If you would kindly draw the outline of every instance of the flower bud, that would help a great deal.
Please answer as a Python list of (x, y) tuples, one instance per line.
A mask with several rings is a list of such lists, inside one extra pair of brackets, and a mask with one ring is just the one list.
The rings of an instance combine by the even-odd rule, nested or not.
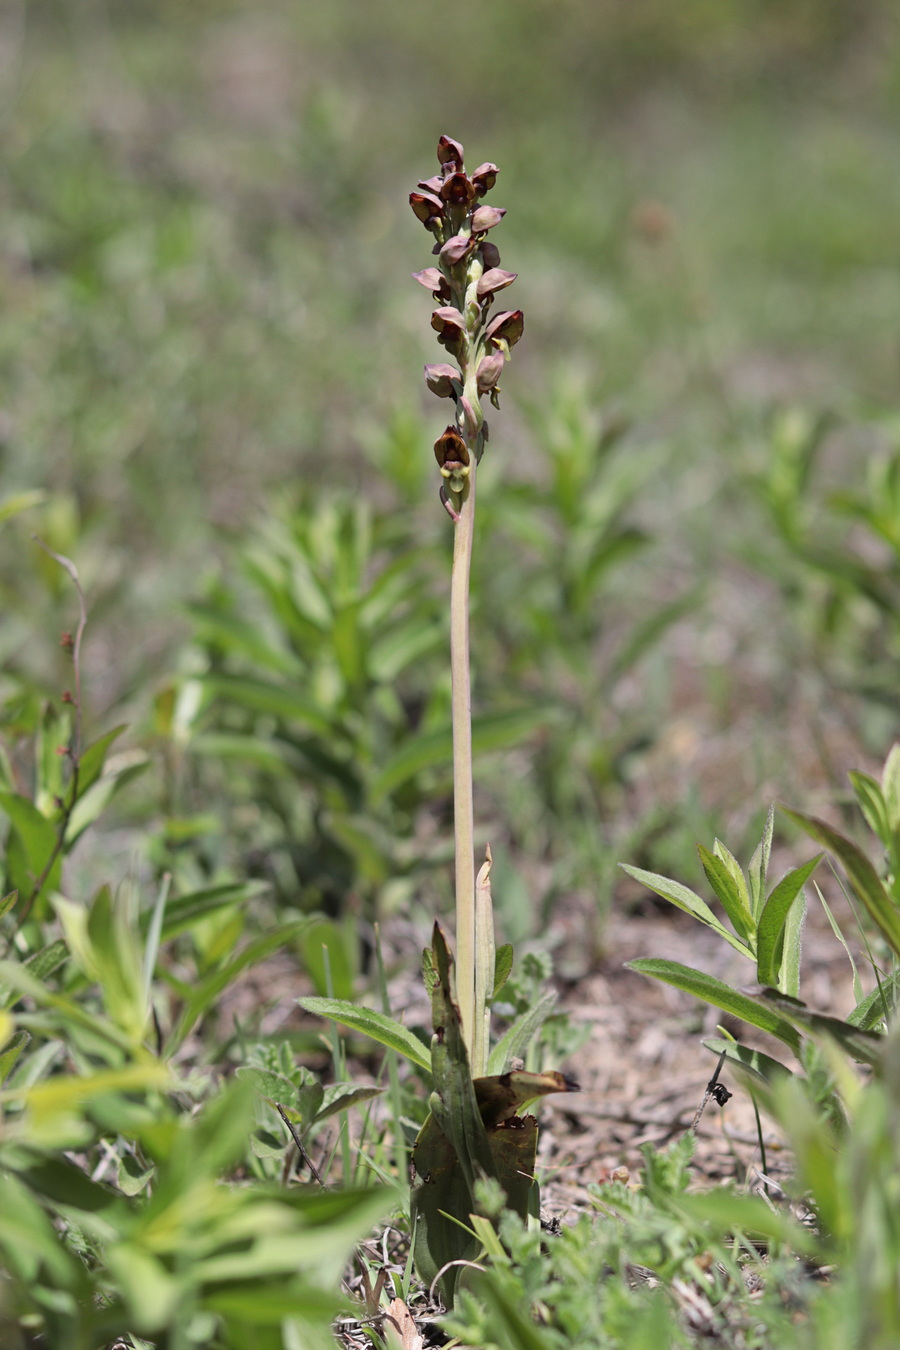
[(426, 383), (429, 390), (439, 397), (453, 397), (461, 390), (462, 386), (459, 372), (453, 367), (447, 364), (426, 364), (424, 370)]
[(455, 169), (462, 170), (464, 163), (464, 155), (463, 146), (458, 142), (442, 134), (439, 140), (437, 150), (438, 161), (449, 173)]
[(479, 298), (483, 298), (509, 286), (516, 279), (517, 274), (505, 271), (498, 268), (492, 268), (482, 274), (477, 284), (477, 294)]
[(490, 392), (496, 387), (505, 364), (505, 357), (501, 351), (496, 351), (482, 359), (478, 366), (476, 374), (476, 381), (479, 394)]
[(459, 399), (459, 407), (462, 412), (465, 424), (465, 429), (466, 433), (470, 438), (474, 438), (477, 434), (479, 427), (478, 418), (475, 412), (473, 405), (467, 397), (463, 396)]
[(485, 232), (500, 223), (507, 209), (481, 205), (472, 213), (471, 222), (472, 234)]
[(497, 175), (499, 171), (496, 165), (489, 163), (483, 163), (471, 175), (476, 194), (479, 198), (484, 196), (495, 184)]

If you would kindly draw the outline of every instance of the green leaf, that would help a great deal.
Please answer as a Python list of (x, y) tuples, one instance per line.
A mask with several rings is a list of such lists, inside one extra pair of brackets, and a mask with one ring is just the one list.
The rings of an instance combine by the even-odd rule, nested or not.
[(819, 854), (801, 867), (791, 870), (773, 890), (767, 899), (758, 923), (757, 940), (757, 979), (760, 984), (778, 986), (780, 973), (779, 946), (789, 911), (823, 855)]
[(678, 908), (698, 919), (716, 932), (744, 956), (751, 960), (755, 959), (751, 949), (724, 926), (702, 898), (681, 883), (654, 873), (626, 864), (619, 864), (622, 870), (655, 893), (668, 900)]
[[(15, 839), (20, 844), (20, 853), (15, 857), (10, 841), (7, 859), (8, 879), (23, 896), (30, 896), (34, 888), (34, 879), (40, 876), (50, 859), (57, 845), (57, 830), (53, 823), (45, 817), (29, 799), (20, 795), (0, 791), (0, 808), (8, 815)], [(54, 886), (59, 872), (59, 858), (48, 883)]]
[(774, 1007), (785, 1017), (806, 1032), (827, 1037), (838, 1044), (843, 1051), (859, 1061), (876, 1068), (883, 1063), (886, 1037), (880, 1033), (864, 1030), (841, 1019), (813, 1012), (799, 1000), (770, 988), (763, 991), (761, 998)]
[(701, 845), (696, 846), (705, 874), (739, 938), (752, 947), (754, 928), (748, 901), (738, 886), (726, 861)]
[(47, 499), (47, 494), (42, 488), (23, 491), (4, 497), (0, 504), (0, 526), (9, 519), (22, 512), (44, 503)]
[(881, 981), (872, 992), (858, 1003), (848, 1016), (846, 1020), (848, 1024), (866, 1030), (873, 1030), (883, 1021), (890, 1021), (896, 1007), (898, 990), (900, 990), (900, 971), (895, 971)]
[(886, 761), (882, 777), (882, 789), (889, 825), (892, 832), (896, 832), (900, 827), (900, 743), (895, 743), (890, 751)]
[(431, 1056), (420, 1040), (408, 1029), (383, 1013), (343, 1000), (318, 997), (306, 997), (296, 1000), (305, 1010), (321, 1017), (328, 1018), (363, 1034), (402, 1055), (430, 1075), (431, 1071)]
[(79, 797), (100, 777), (105, 763), (107, 751), (116, 739), (126, 730), (127, 724), (121, 724), (93, 742), (83, 750), (79, 762)]
[(890, 847), (891, 835), (892, 831), (888, 819), (887, 806), (880, 786), (874, 778), (867, 774), (851, 770), (848, 775), (854, 788), (858, 803), (865, 819), (874, 833), (886, 848)]
[(300, 696), (296, 690), (256, 678), (218, 674), (204, 677), (202, 682), (205, 691), (210, 698), (236, 704), (250, 711), (271, 715), (295, 727), (299, 726), (329, 739), (334, 734), (330, 718), (313, 702)]
[(814, 1235), (785, 1215), (772, 1209), (761, 1197), (737, 1194), (731, 1190), (718, 1189), (700, 1194), (680, 1195), (674, 1203), (676, 1209), (685, 1216), (705, 1224), (711, 1224), (721, 1233), (743, 1232), (751, 1238), (764, 1238), (785, 1244), (799, 1252), (811, 1255), (816, 1253), (818, 1244)]
[(26, 1048), (32, 1038), (26, 1030), (19, 1030), (12, 1036), (0, 1050), (0, 1087), (4, 1084), (11, 1073), (21, 1052)]
[(329, 1085), (324, 1092), (323, 1104), (315, 1115), (315, 1121), (319, 1122), (353, 1106), (382, 1094), (386, 1090), (376, 1086), (361, 1086), (343, 1083)]
[(492, 1002), (496, 999), (509, 978), (513, 967), (514, 957), (514, 950), (512, 944), (503, 944), (496, 949), (495, 960), (494, 982), (491, 997)]
[(249, 943), (246, 948), (222, 968), (213, 972), (201, 981), (187, 1001), (167, 1041), (167, 1054), (172, 1054), (182, 1043), (197, 1021), (212, 1005), (224, 990), (235, 981), (244, 970), (260, 962), (300, 936), (308, 927), (310, 920), (305, 918), (281, 926)]
[(701, 1043), (716, 1055), (724, 1053), (728, 1061), (739, 1068), (751, 1081), (755, 1079), (768, 1087), (792, 1075), (792, 1071), (778, 1061), (762, 1052), (741, 1043), (712, 1036)]
[(754, 917), (758, 920), (765, 899), (767, 878), (774, 829), (775, 807), (773, 802), (769, 808), (762, 837), (751, 859), (748, 872), (751, 906)]
[(553, 1012), (557, 997), (555, 991), (550, 990), (540, 998), (537, 1003), (520, 1015), (512, 1024), (491, 1051), (488, 1060), (488, 1075), (506, 1074), (514, 1058), (524, 1058), (526, 1051), (543, 1024)]
[[(442, 728), (407, 739), (382, 767), (370, 786), (371, 800), (377, 805), (424, 769), (450, 765), (452, 761), (452, 731), (449, 724)], [(472, 727), (473, 753), (480, 754), (516, 745), (548, 721), (551, 715), (547, 709), (533, 709), (489, 715), (473, 718)]]
[(148, 1166), (132, 1154), (128, 1153), (119, 1158), (117, 1169), (117, 1183), (121, 1191), (127, 1196), (135, 1196), (145, 1189), (153, 1177), (156, 1169), (153, 1165)]
[(268, 1099), (274, 1104), (296, 1109), (298, 1098), (298, 1087), (288, 1078), (271, 1070), (252, 1066), (243, 1066), (237, 1069), (236, 1077), (248, 1079), (260, 1094)]
[(30, 973), (43, 982), (62, 965), (69, 957), (69, 950), (65, 942), (60, 939), (34, 953), (23, 963)]
[(855, 894), (864, 905), (896, 955), (900, 956), (900, 914), (871, 862), (855, 844), (825, 822), (817, 818), (783, 807), (782, 811), (817, 842), (834, 854), (842, 864)]
[(780, 1039), (797, 1053), (800, 1047), (800, 1038), (794, 1027), (770, 1008), (754, 999), (735, 990), (721, 981), (705, 973), (670, 960), (654, 958), (642, 958), (626, 963), (626, 968), (658, 979), (695, 996)]
[[(190, 892), (173, 900), (168, 900), (162, 930), (162, 940), (168, 940), (189, 929), (201, 918), (231, 906), (244, 904), (270, 889), (268, 882), (254, 880), (240, 883), (230, 883)], [(153, 911), (148, 909), (140, 915), (141, 932), (148, 934)]]

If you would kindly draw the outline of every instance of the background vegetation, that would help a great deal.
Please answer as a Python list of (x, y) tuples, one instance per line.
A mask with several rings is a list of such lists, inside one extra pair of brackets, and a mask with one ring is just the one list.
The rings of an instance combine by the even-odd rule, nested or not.
[[(71, 580), (31, 537), (75, 560), (90, 609), (82, 660), (86, 741), (128, 723), (97, 768), (105, 784), (68, 831), (61, 890), (82, 907), (107, 883), (147, 918), (164, 884), (181, 907), (156, 953), (129, 956), (138, 990), (157, 979), (160, 1035), (209, 1097), (218, 1073), (277, 1053), (253, 1005), (212, 1025), (217, 995), (268, 947), (231, 966), (276, 923), (305, 988), (350, 998), (375, 977), (373, 919), (426, 925), (449, 910), (450, 784), (445, 603), (450, 527), (439, 506), (430, 444), (441, 427), (418, 374), (431, 349), (427, 301), (408, 275), (429, 261), (405, 197), (445, 131), (503, 170), (492, 199), (510, 209), (500, 244), (527, 319), (485, 462), (473, 583), (478, 827), (495, 851), (495, 896), (502, 939), (548, 938), (564, 976), (583, 977), (603, 947), (609, 906), (637, 897), (616, 861), (698, 880), (692, 842), (719, 834), (749, 858), (771, 798), (847, 807), (846, 769), (880, 763), (897, 733), (900, 434), (896, 400), (900, 287), (900, 32), (889, 0), (684, 0), (551, 0), (306, 2), (11, 0), (0, 15), (0, 701), (3, 790), (54, 816), (52, 750), (70, 734), (71, 661), (58, 636), (78, 622)], [(102, 1051), (32, 1009), (36, 1080), (57, 1068), (138, 1074), (142, 1093), (162, 1091), (128, 1037), (137, 1012), (103, 1006), (119, 1029)], [(142, 1261), (181, 1262), (128, 1227), (138, 1219), (110, 1216), (126, 1256), (112, 1259), (127, 1326), (163, 1334), (132, 1298)], [(194, 1274), (166, 1296), (195, 1341), (231, 1315), (231, 1344), (257, 1335)], [(46, 1148), (80, 1150), (99, 1168), (111, 1121), (81, 1107)], [(87, 1000), (102, 966), (82, 942), (79, 960), (41, 970), (61, 998)], [(119, 1107), (111, 1137), (131, 1132), (139, 1163), (175, 1169), (172, 1148)], [(15, 951), (22, 961), (60, 938), (43, 894)], [(7, 795), (7, 886), (33, 876)], [(350, 1194), (339, 1255), (375, 1212)], [(288, 1042), (321, 1068), (315, 1033), (292, 1030)], [(262, 1144), (247, 1166), (273, 1181), (279, 1171)], [(18, 1165), (46, 1207), (60, 1195)], [(100, 1344), (94, 1324), (70, 1331), (72, 1345)], [(78, 1303), (82, 1274), (55, 1273)], [(232, 1167), (241, 1147), (225, 1140), (219, 1161)]]

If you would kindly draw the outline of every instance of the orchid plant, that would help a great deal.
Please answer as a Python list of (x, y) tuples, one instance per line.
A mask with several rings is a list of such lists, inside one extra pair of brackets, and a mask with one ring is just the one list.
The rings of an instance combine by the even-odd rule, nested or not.
[(490, 1041), (491, 1005), (512, 970), (512, 948), (495, 946), (490, 879), (490, 847), (476, 876), (469, 650), (469, 596), (478, 468), (489, 436), (481, 399), (499, 408), (500, 378), (524, 325), (521, 309), (494, 311), (494, 298), (517, 278), (500, 267), (499, 251), (488, 235), (503, 220), (505, 210), (482, 202), (498, 177), (497, 165), (486, 163), (467, 174), (462, 145), (443, 135), (437, 149), (439, 173), (418, 183), (409, 200), (415, 214), (433, 236), (437, 264), (413, 275), (438, 301), (430, 320), (440, 343), (454, 362), (425, 365), (425, 381), (434, 395), (451, 400), (455, 413), (433, 446), (441, 477), (440, 499), (455, 525), (450, 600), (456, 907), (456, 958), (440, 923), (434, 925), (431, 947), (424, 952), (424, 978), (431, 1000), (433, 1029), (430, 1056), (416, 1036), (385, 1013), (337, 999), (304, 998), (302, 1006), (356, 1029), (409, 1058), (430, 1084), (429, 1113), (413, 1145), (411, 1209), (414, 1253), (419, 1276), (439, 1286), (448, 1305), (453, 1299), (460, 1268), (481, 1250), (491, 1220), (507, 1207), (524, 1217), (537, 1214), (538, 1192), (534, 1178), (537, 1143), (537, 1118), (521, 1112), (528, 1103), (550, 1093), (575, 1090), (576, 1084), (558, 1072), (526, 1073), (523, 1056), (553, 1007), (552, 994), (524, 1012), (492, 1047)]

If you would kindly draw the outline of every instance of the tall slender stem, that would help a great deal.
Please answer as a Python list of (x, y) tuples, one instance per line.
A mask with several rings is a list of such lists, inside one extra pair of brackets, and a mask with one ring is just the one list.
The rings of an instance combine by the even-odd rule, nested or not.
[(476, 910), (475, 903), (474, 822), (469, 641), (469, 592), (474, 525), (476, 469), (473, 462), (468, 479), (468, 489), (459, 509), (459, 519), (455, 522), (450, 605), (451, 645), (452, 719), (453, 730), (457, 977), (457, 996), (461, 1016), (463, 1037), (471, 1058), (475, 1019)]

